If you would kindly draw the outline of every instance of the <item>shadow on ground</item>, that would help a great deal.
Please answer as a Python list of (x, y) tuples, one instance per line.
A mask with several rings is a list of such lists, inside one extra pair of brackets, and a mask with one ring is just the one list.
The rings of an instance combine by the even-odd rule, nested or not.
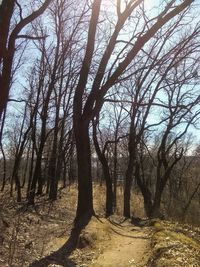
[(80, 233), (81, 233), (81, 229), (79, 229), (73, 228), (70, 236), (66, 243), (59, 249), (56, 251), (47, 256), (46, 256), (41, 259), (35, 261), (30, 264), (29, 267), (46, 267), (50, 265), (51, 264), (56, 264), (65, 267), (72, 267), (77, 266), (76, 263), (69, 259), (70, 254), (72, 253), (75, 248), (76, 248)]

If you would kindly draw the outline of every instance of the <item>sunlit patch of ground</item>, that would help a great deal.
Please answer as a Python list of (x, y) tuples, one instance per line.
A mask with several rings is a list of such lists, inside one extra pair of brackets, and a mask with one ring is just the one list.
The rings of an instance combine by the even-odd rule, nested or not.
[(79, 249), (75, 250), (71, 257), (72, 259), (76, 258), (79, 259), (78, 266), (105, 267), (111, 266), (116, 267), (127, 267), (136, 266), (141, 267), (146, 265), (148, 261), (150, 254), (150, 246), (151, 228), (141, 228), (133, 226), (129, 221), (120, 222), (121, 218), (113, 216), (109, 220), (102, 218), (97, 218), (93, 217), (91, 221), (83, 231), (80, 237), (80, 244)]
[[(82, 232), (79, 241), (79, 248), (74, 251), (69, 257), (69, 264), (66, 266), (89, 266), (93, 267), (110, 266), (116, 267), (136, 266), (140, 267), (144, 266), (169, 267), (173, 266), (192, 267), (199, 266), (200, 258), (199, 259), (200, 252), (199, 248), (200, 234), (199, 228), (194, 228), (190, 225), (186, 226), (169, 222), (159, 222), (153, 226), (143, 227), (136, 227), (127, 220), (123, 222), (122, 212), (123, 206), (123, 192), (122, 187), (118, 187), (116, 215), (111, 217), (109, 221), (104, 218), (105, 212), (105, 186), (94, 184), (94, 205), (96, 213), (100, 216), (99, 219), (93, 218), (89, 224)], [(16, 203), (14, 198), (9, 197), (9, 191), (1, 192), (0, 197), (0, 267), (26, 267), (37, 259), (41, 259), (62, 247), (66, 242), (70, 235), (76, 210), (77, 192), (77, 186), (73, 185), (58, 192), (58, 199), (53, 203), (48, 200), (46, 196), (36, 197), (36, 204), (35, 208), (31, 207), (24, 209), (24, 203)], [(144, 217), (143, 203), (140, 195), (136, 194), (132, 196), (132, 214), (140, 217)], [(153, 257), (151, 257), (151, 251), (153, 251)], [(151, 260), (147, 260), (150, 256)]]
[(155, 232), (152, 238), (152, 242), (153, 256), (149, 262), (149, 266), (156, 267), (169, 267), (167, 266), (174, 267), (200, 267), (200, 228), (189, 226), (191, 225), (182, 225), (177, 223), (169, 222), (156, 222), (155, 225)]

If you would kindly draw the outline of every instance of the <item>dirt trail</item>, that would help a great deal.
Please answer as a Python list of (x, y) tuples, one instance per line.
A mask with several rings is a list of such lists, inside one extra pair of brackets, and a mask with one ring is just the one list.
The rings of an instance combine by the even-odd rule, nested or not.
[(136, 227), (129, 223), (130, 222), (125, 222), (121, 224), (117, 224), (104, 219), (97, 221), (97, 219), (93, 219), (86, 228), (83, 233), (82, 238), (90, 246), (90, 252), (93, 251), (94, 257), (91, 264), (85, 265), (81, 266), (104, 267), (132, 267), (130, 266), (142, 267), (146, 266), (148, 259), (150, 255), (150, 235), (151, 233), (149, 228), (142, 228)]

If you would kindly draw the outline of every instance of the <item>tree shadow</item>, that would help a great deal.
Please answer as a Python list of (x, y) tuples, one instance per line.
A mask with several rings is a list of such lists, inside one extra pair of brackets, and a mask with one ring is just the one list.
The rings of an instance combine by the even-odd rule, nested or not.
[(77, 246), (82, 227), (80, 228), (73, 228), (71, 232), (70, 236), (66, 243), (59, 249), (57, 251), (53, 252), (49, 255), (44, 257), (41, 259), (35, 261), (30, 264), (29, 267), (46, 267), (50, 265), (48, 264), (57, 264), (64, 267), (72, 267), (77, 266), (76, 263), (68, 258), (73, 251)]
[(111, 229), (115, 234), (125, 237), (136, 239), (149, 239), (149, 237), (142, 236), (138, 236), (128, 235), (121, 233), (112, 228)]

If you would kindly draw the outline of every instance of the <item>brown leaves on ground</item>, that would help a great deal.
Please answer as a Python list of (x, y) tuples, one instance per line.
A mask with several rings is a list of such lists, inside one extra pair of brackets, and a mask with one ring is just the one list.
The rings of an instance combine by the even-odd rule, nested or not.
[(155, 267), (199, 267), (200, 265), (200, 229), (196, 227), (196, 228), (189, 225), (182, 225), (177, 223), (169, 222), (156, 222), (155, 225), (155, 232), (152, 238), (153, 255), (149, 262), (148, 266)]
[[(113, 215), (110, 220), (93, 218), (88, 225), (82, 232), (80, 236), (78, 247), (70, 256), (66, 256), (67, 261), (66, 266), (91, 267), (101, 267), (105, 266), (116, 267), (142, 267), (146, 266), (157, 267), (199, 267), (200, 259), (200, 228), (195, 228), (190, 225), (182, 225), (177, 223), (167, 222), (156, 222), (153, 226), (144, 224), (143, 227), (136, 227), (129, 221)], [(48, 201), (47, 197), (39, 195), (36, 199), (36, 204), (35, 208), (24, 208), (24, 203), (17, 204), (14, 199), (9, 196), (9, 192), (0, 192), (0, 267), (27, 267), (36, 260), (52, 254), (51, 253), (60, 249), (67, 241), (72, 228), (76, 209), (77, 190), (76, 186), (72, 186), (60, 191), (58, 199), (54, 203)], [(103, 217), (105, 202), (105, 187), (94, 185), (94, 197), (95, 211)], [(135, 201), (139, 202), (139, 212), (141, 212), (141, 199), (134, 195)], [(47, 267), (64, 266), (56, 264), (49, 263)], [(118, 203), (121, 203), (122, 192), (119, 192)], [(121, 212), (121, 205), (117, 209)], [(133, 210), (136, 215), (137, 210)]]
[(49, 202), (45, 196), (36, 197), (36, 204), (34, 208), (30, 207), (26, 208), (23, 203), (17, 204), (5, 191), (0, 197), (0, 230), (0, 267), (5, 267), (9, 266), (18, 267), (27, 266), (36, 259), (40, 259), (45, 255), (50, 254), (53, 250), (57, 249), (67, 240), (71, 230), (73, 221), (75, 215), (76, 199), (77, 194), (75, 189), (70, 190), (68, 189), (59, 192), (59, 197), (57, 201), (53, 202)]

